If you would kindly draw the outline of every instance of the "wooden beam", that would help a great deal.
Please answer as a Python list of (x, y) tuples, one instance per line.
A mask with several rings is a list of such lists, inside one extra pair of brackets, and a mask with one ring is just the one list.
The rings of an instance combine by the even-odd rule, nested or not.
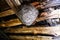
[(12, 9), (8, 9), (10, 10), (7, 10), (3, 12), (0, 13), (0, 17), (3, 17), (15, 14), (15, 13)]
[(37, 26), (33, 26), (29, 28), (28, 28), (25, 26), (22, 27), (24, 28), (7, 28), (5, 31), (5, 32), (10, 33), (27, 33), (40, 34), (48, 34), (56, 36), (59, 36), (60, 34), (60, 25), (58, 26), (51, 27), (47, 27), (43, 26), (45, 27)]
[(18, 19), (12, 19), (10, 20), (5, 22), (5, 21), (2, 23), (0, 23), (0, 26), (5, 27), (11, 27), (15, 26), (20, 25), (22, 24), (20, 20)]
[(52, 38), (54, 37), (44, 36), (8, 36), (12, 39), (17, 40), (54, 40)]

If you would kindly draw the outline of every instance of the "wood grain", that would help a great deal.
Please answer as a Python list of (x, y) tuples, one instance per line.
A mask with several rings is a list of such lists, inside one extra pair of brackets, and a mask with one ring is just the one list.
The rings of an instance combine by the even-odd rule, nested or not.
[(1, 23), (0, 22), (0, 26), (5, 27), (11, 27), (15, 26), (20, 25), (22, 24), (20, 20), (18, 19), (11, 19), (11, 20)]
[(0, 17), (3, 17), (15, 14), (15, 13), (12, 9), (8, 9), (10, 10), (7, 10), (3, 12), (0, 13)]
[(52, 37), (46, 36), (10, 36), (11, 39), (20, 40), (53, 40)]
[(49, 27), (45, 27), (37, 26), (33, 26), (29, 28), (28, 28), (25, 26), (22, 27), (24, 28), (7, 28), (5, 31), (5, 32), (10, 33), (27, 33), (40, 34), (48, 34), (58, 36), (60, 35), (60, 24), (59, 26)]

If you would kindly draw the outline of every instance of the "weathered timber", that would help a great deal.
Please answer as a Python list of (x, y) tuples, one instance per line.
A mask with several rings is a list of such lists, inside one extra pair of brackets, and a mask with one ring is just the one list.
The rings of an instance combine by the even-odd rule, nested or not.
[(10, 36), (11, 39), (18, 40), (53, 40), (53, 37), (45, 36)]
[(0, 17), (3, 17), (15, 14), (15, 12), (11, 9), (4, 11), (0, 13)]
[(18, 19), (11, 19), (11, 20), (1, 23), (0, 22), (0, 26), (5, 27), (10, 27), (22, 24), (20, 20)]
[(60, 25), (57, 26), (55, 27), (56, 26), (52, 27), (44, 27), (38, 26), (34, 27), (34, 26), (28, 28), (25, 26), (22, 27), (24, 28), (8, 28), (4, 31), (8, 33), (27, 33), (40, 34), (48, 34), (58, 36), (60, 35)]

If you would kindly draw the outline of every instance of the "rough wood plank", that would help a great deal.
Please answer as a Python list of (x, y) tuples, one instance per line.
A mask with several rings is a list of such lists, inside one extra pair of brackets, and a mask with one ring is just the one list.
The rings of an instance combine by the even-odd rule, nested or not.
[(46, 36), (10, 36), (11, 39), (20, 40), (53, 40), (52, 37)]
[(1, 23), (0, 26), (5, 27), (9, 27), (16, 26), (22, 24), (20, 20), (18, 19), (11, 19), (11, 20)]
[(23, 28), (7, 28), (5, 31), (9, 33), (28, 33), (41, 34), (48, 34), (58, 36), (60, 35), (60, 24), (59, 26), (51, 27), (44, 27), (38, 26), (40, 27), (36, 26), (37, 27), (31, 26), (33, 27), (28, 28), (24, 26)]
[(0, 13), (0, 17), (3, 17), (15, 14), (15, 13), (12, 9), (8, 9), (10, 10), (7, 10), (3, 12)]

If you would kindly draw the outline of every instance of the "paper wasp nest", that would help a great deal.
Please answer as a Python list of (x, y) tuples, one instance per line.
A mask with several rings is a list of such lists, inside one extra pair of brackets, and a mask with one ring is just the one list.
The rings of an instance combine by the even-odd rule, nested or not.
[(30, 5), (23, 5), (22, 4), (21, 9), (17, 14), (17, 15), (19, 18), (23, 23), (24, 24), (28, 25), (28, 26), (32, 24), (34, 22), (38, 15), (38, 11), (34, 6)]

